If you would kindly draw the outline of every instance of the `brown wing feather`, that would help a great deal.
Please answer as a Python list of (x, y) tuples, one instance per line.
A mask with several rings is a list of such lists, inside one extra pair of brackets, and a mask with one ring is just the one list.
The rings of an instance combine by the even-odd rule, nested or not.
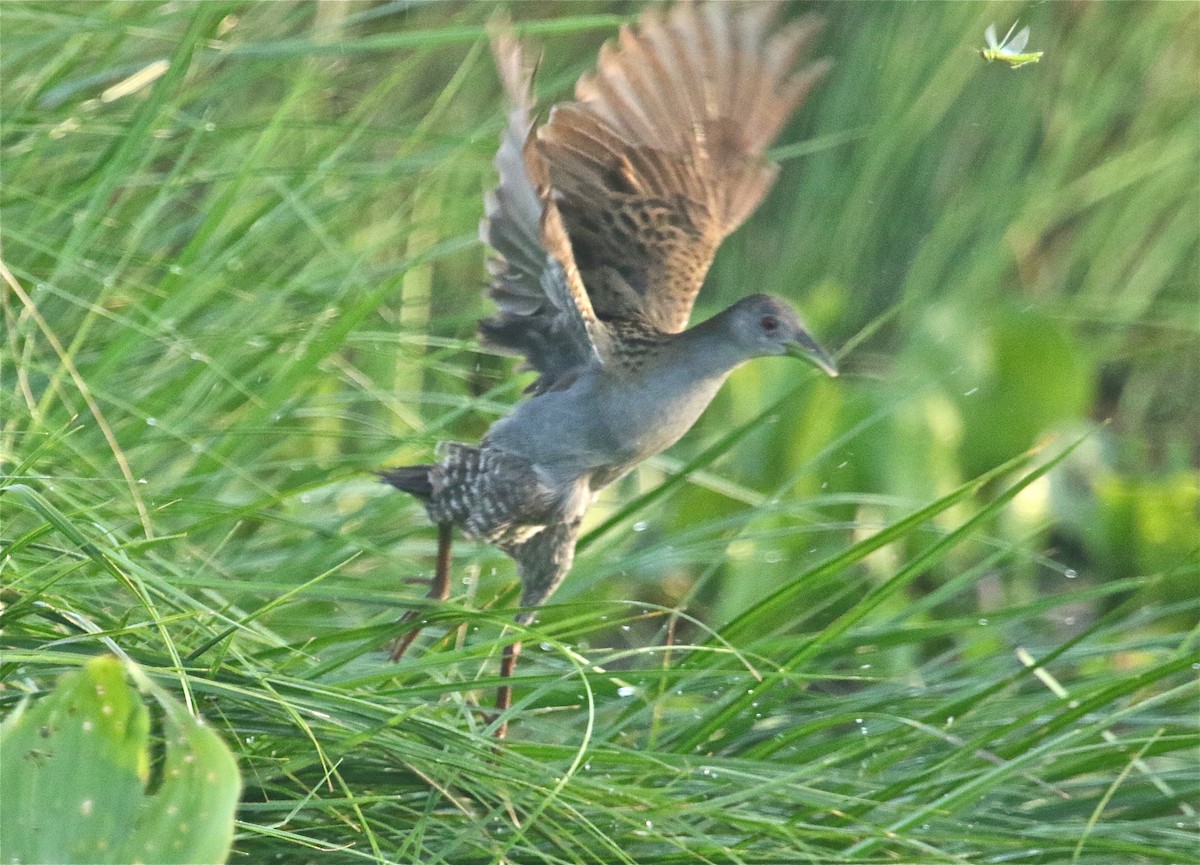
[(617, 43), (604, 45), (595, 71), (582, 77), (576, 87), (576, 102), (557, 107), (536, 139), (592, 307), (601, 319), (638, 319), (659, 330), (676, 333), (686, 326), (693, 304), (719, 243), (755, 210), (773, 183), (777, 168), (763, 153), (828, 65), (825, 61), (797, 67), (798, 58), (820, 27), (811, 17), (780, 27), (775, 24), (777, 6), (764, 3), (739, 8), (727, 3), (696, 4), (680, 1), (663, 17), (655, 7), (644, 13), (636, 29), (623, 26)]
[(485, 199), (485, 217), (480, 226), (481, 238), (497, 252), (487, 263), (492, 278), (487, 292), (497, 304), (499, 314), (480, 322), (480, 334), (488, 344), (523, 354), (540, 374), (532, 389), (541, 392), (573, 377), (587, 363), (605, 357), (608, 339), (604, 325), (598, 321), (573, 256), (570, 240), (550, 193), (548, 176), (531, 138), (533, 99), (531, 84), (534, 70), (506, 21), (498, 19), (491, 24), (492, 49), (506, 94), (512, 107), (495, 161), (500, 183)]

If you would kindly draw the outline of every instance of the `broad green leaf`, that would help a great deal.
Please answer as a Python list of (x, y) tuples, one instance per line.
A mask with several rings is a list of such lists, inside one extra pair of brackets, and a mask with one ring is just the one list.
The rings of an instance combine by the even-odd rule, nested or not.
[(50, 695), (20, 706), (0, 727), (0, 861), (7, 863), (220, 863), (226, 861), (232, 840), (234, 810), (242, 784), (233, 755), (215, 733), (188, 714), (185, 708), (152, 686), (161, 716), (161, 764), (151, 765), (151, 714), (138, 691), (127, 682), (125, 666), (113, 657), (91, 659), (81, 670), (65, 674)]

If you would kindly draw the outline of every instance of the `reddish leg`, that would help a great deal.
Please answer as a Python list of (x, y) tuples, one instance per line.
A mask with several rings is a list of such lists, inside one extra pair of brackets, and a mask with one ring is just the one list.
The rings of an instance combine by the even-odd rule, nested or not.
[[(506, 680), (512, 676), (521, 651), (521, 642), (515, 642), (506, 647), (501, 663), (500, 674), (502, 678)], [(511, 707), (512, 686), (506, 683), (498, 687), (495, 705), (495, 716), (499, 717)], [(496, 739), (504, 739), (507, 733), (508, 723), (505, 719), (497, 728), (494, 735)]]
[[(438, 547), (435, 572), (427, 597), (432, 600), (445, 601), (449, 598), (452, 531), (452, 523), (440, 523), (438, 527)], [(417, 626), (398, 636), (391, 645), (390, 660), (394, 662), (399, 660), (421, 631), (423, 626)], [(399, 622), (402, 626), (420, 615), (420, 610), (409, 610)]]

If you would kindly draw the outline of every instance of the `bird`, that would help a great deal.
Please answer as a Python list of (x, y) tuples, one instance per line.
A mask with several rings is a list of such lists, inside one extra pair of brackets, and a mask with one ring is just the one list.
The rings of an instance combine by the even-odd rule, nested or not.
[[(492, 52), (510, 108), (494, 162), (499, 184), (486, 196), (480, 238), (490, 248), (488, 293), (497, 311), (477, 325), (482, 345), (524, 358), (536, 377), (517, 406), (488, 429), (479, 444), (443, 443), (433, 463), (401, 466), (379, 472), (383, 481), (421, 501), (438, 531), (438, 553), (429, 598), (448, 599), (453, 530), (497, 548), (514, 560), (523, 588), (516, 623), (527, 627), (570, 570), (582, 520), (597, 493), (679, 440), (697, 421), (735, 367), (758, 357), (790, 354), (836, 377), (837, 367), (787, 300), (756, 292), (689, 329), (690, 313), (720, 243), (755, 211), (773, 184), (779, 169), (765, 151), (831, 65), (827, 59), (805, 59), (823, 23), (812, 15), (781, 23), (777, 3), (739, 4), (679, 1), (667, 11), (652, 5), (601, 48), (595, 69), (577, 80), (573, 100), (555, 105), (539, 125), (533, 86), (536, 65), (506, 20), (489, 25)], [(496, 738), (506, 736), (511, 684), (522, 643), (514, 639), (503, 652), (496, 703)], [(409, 610), (389, 654), (398, 661), (421, 630)]]

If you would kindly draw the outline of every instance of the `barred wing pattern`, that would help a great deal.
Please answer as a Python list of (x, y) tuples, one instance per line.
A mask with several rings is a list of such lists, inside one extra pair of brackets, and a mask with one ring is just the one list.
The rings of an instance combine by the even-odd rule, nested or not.
[(494, 249), (489, 290), (499, 313), (479, 323), (484, 342), (523, 355), (540, 375), (530, 389), (534, 394), (568, 386), (586, 365), (622, 358), (621, 334), (668, 334), (683, 331), (718, 245), (758, 207), (779, 170), (764, 152), (828, 66), (827, 60), (801, 64), (799, 60), (821, 26), (812, 16), (779, 25), (777, 4), (677, 3), (664, 15), (654, 7), (602, 49), (596, 70), (583, 76), (576, 85), (576, 101), (555, 106), (547, 123), (533, 133), (532, 67), (507, 23), (492, 24), (492, 49), (512, 110), (495, 160), (500, 184), (487, 198), (481, 238)]
[(696, 297), (719, 244), (756, 209), (774, 181), (778, 168), (763, 153), (830, 64), (821, 61), (797, 67), (797, 61), (820, 27), (812, 17), (779, 26), (777, 4), (761, 3), (739, 8), (732, 4), (679, 2), (663, 17), (655, 7), (644, 13), (636, 29), (623, 26), (618, 43), (603, 46), (596, 71), (582, 77), (576, 87), (576, 102), (557, 106), (536, 139), (573, 253), (596, 315), (603, 320), (639, 321), (658, 331), (673, 333), (685, 329)]

